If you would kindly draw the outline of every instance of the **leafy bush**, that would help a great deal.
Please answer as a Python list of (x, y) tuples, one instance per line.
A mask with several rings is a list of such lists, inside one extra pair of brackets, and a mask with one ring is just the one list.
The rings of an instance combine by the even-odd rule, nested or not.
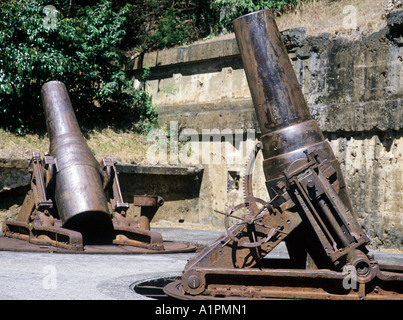
[(212, 0), (211, 7), (216, 10), (220, 12), (220, 20), (217, 27), (219, 31), (224, 29), (229, 30), (233, 30), (232, 21), (237, 18), (243, 15), (256, 11), (266, 9), (270, 9), (276, 14), (281, 13), (290, 8), (297, 3), (297, 0), (241, 0), (243, 1), (235, 0)]
[(129, 23), (125, 42), (128, 50), (135, 48), (139, 51), (153, 50), (178, 45), (182, 45), (207, 36), (212, 33), (218, 17), (215, 11), (210, 8), (211, 0), (189, 0), (185, 1), (161, 0), (119, 0), (117, 6), (120, 7), (127, 3), (131, 3), (131, 8), (128, 17)]
[(53, 17), (55, 24), (51, 27), (50, 15), (46, 11), (43, 2), (38, 0), (9, 0), (0, 2), (0, 127), (21, 134), (31, 131), (42, 132), (46, 129), (40, 97), (40, 87), (49, 80), (60, 80), (66, 84), (79, 122), (88, 128), (109, 125), (126, 129), (131, 128), (142, 129), (134, 125), (139, 121), (145, 124), (155, 121), (156, 113), (146, 92), (133, 90), (133, 82), (127, 78), (122, 66), (126, 59), (120, 51), (125, 33), (126, 16), (131, 6), (126, 5), (117, 10), (112, 7), (111, 1), (102, 0), (90, 6), (80, 6), (78, 2), (64, 1), (60, 0), (52, 3), (59, 13)]

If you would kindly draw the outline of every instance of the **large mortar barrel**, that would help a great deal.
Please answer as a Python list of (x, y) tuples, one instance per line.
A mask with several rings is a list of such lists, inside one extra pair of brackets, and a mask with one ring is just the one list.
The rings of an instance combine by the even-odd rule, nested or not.
[(56, 159), (56, 176), (55, 199), (59, 216), (65, 228), (77, 231), (82, 233), (84, 243), (100, 243), (112, 241), (113, 227), (103, 186), (99, 164), (83, 138), (65, 86), (61, 81), (50, 81), (43, 86), (41, 91), (46, 120), (47, 130), (50, 141), (49, 153)]
[(241, 17), (235, 20), (233, 24), (251, 94), (259, 125), (262, 133), (261, 140), (263, 144), (263, 151), (264, 159), (263, 164), (267, 188), (271, 197), (276, 196), (272, 188), (276, 186), (278, 182), (284, 178), (283, 172), (297, 159), (306, 158), (304, 151), (308, 149), (309, 153), (315, 150), (321, 159), (328, 159), (337, 171), (340, 190), (339, 195), (347, 207), (353, 212), (351, 202), (348, 196), (340, 166), (329, 144), (324, 138), (322, 133), (316, 122), (312, 119), (301, 89), (274, 18), (270, 10), (262, 10)]

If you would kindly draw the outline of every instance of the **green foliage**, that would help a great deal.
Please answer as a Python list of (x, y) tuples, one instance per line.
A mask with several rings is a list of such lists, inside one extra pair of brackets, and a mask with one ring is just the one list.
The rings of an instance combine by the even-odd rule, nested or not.
[(128, 17), (129, 21), (128, 30), (125, 41), (129, 49), (136, 48), (143, 51), (148, 50), (153, 50), (178, 45), (182, 45), (207, 36), (213, 32), (212, 28), (216, 23), (218, 16), (215, 11), (210, 8), (210, 4), (211, 0), (189, 0), (185, 1), (165, 0), (121, 0), (117, 2), (122, 6), (127, 2), (131, 4), (131, 8)]
[[(124, 129), (139, 128), (136, 122), (152, 123), (156, 117), (156, 112), (146, 92), (134, 90), (132, 81), (128, 80), (122, 68), (125, 59), (120, 50), (126, 31), (126, 16), (130, 8), (127, 4), (116, 10), (112, 7), (111, 1), (103, 0), (95, 2), (90, 6), (82, 6), (77, 2), (59, 0), (43, 2), (38, 0), (9, 0), (0, 2), (0, 127), (21, 134), (31, 131), (42, 132), (46, 129), (40, 98), (40, 87), (49, 80), (60, 80), (66, 84), (79, 122), (87, 128), (110, 125)], [(45, 5), (53, 5), (58, 11), (55, 26), (49, 29), (48, 13), (44, 12)]]
[[(189, 39), (190, 35), (190, 30), (186, 26), (187, 22), (182, 22), (180, 12), (178, 9), (173, 8), (169, 8), (162, 13), (159, 26), (151, 35), (150, 40), (157, 43), (161, 46), (165, 47), (178, 44), (180, 45), (183, 44), (184, 40)], [(178, 26), (182, 26), (179, 29)]]
[(219, 31), (224, 29), (229, 30), (233, 30), (232, 21), (237, 18), (243, 15), (256, 11), (266, 9), (270, 9), (276, 14), (281, 13), (290, 8), (297, 3), (297, 0), (241, 0), (243, 1), (235, 0), (212, 0), (211, 8), (216, 10), (220, 12), (220, 20), (217, 27)]

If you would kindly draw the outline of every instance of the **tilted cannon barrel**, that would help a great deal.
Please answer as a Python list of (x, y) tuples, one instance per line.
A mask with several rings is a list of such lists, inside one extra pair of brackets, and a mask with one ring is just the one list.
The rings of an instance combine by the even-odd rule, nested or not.
[(354, 213), (346, 188), (343, 176), (338, 162), (334, 155), (330, 145), (325, 139), (316, 121), (312, 120), (309, 110), (276, 23), (270, 11), (262, 11), (247, 15), (234, 20), (234, 27), (257, 118), (262, 134), (260, 138), (263, 145), (264, 160), (263, 165), (267, 188), (271, 197), (275, 196), (273, 189), (279, 181), (284, 179), (283, 173), (293, 161), (304, 157), (303, 151), (315, 150), (321, 159), (328, 159), (337, 172), (340, 190), (339, 195), (350, 211)]
[[(263, 146), (263, 168), (266, 180), (267, 189), (271, 198), (275, 198), (277, 188), (282, 181), (285, 185), (289, 183), (284, 172), (290, 171), (290, 166), (298, 161), (301, 167), (308, 154), (314, 152), (318, 159), (327, 159), (331, 167), (336, 173), (334, 181), (330, 181), (343, 207), (349, 217), (356, 217), (347, 191), (346, 186), (340, 166), (329, 144), (325, 139), (316, 121), (312, 120), (309, 110), (276, 23), (272, 14), (269, 10), (263, 10), (234, 20), (234, 28), (259, 125), (262, 133), (260, 139)], [(350, 243), (355, 242), (351, 234), (358, 231), (346, 231), (346, 221), (340, 222), (343, 218), (335, 217), (326, 201), (318, 201), (319, 209), (325, 217), (314, 218), (323, 220), (322, 225), (327, 227), (330, 237), (330, 242), (335, 243), (340, 247), (347, 247)], [(353, 223), (362, 235), (361, 239), (364, 243), (369, 241), (355, 221)], [(295, 164), (294, 169), (299, 167)], [(293, 240), (289, 239), (288, 244)], [(300, 246), (297, 242), (296, 247)]]
[(46, 120), (47, 130), (50, 142), (49, 152), (55, 159), (56, 169), (55, 200), (59, 215), (65, 228), (81, 232), (84, 237), (84, 242), (99, 239), (110, 241), (113, 233), (113, 227), (104, 190), (100, 166), (82, 135), (65, 85), (58, 81), (50, 81), (43, 86), (41, 93)]

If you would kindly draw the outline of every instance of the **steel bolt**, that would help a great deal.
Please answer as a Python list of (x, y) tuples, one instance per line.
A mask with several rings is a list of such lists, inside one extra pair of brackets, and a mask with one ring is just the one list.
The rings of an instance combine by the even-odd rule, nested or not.
[(199, 287), (200, 285), (200, 279), (195, 275), (191, 275), (188, 279), (188, 285), (191, 289), (195, 289)]

